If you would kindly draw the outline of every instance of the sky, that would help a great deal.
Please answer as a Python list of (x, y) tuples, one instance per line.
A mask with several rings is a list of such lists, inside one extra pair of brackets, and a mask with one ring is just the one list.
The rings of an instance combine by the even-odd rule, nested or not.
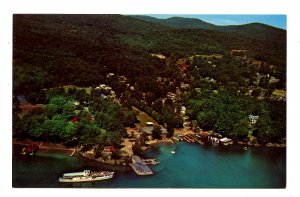
[(191, 18), (197, 18), (209, 23), (211, 23), (217, 25), (237, 25), (250, 23), (257, 22), (265, 24), (283, 29), (286, 29), (286, 15), (240, 15), (236, 14), (232, 15), (201, 15), (187, 14), (189, 15), (181, 14), (178, 15), (174, 14), (146, 14), (146, 15), (154, 17), (163, 19), (175, 16)]

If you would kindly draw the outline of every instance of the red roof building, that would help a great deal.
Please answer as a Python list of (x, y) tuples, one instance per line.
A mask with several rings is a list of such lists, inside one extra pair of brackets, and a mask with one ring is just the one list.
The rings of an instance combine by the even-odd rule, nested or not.
[(71, 121), (74, 123), (78, 123), (79, 120), (77, 116), (74, 116)]
[(184, 63), (179, 65), (182, 70), (186, 70), (187, 69), (189, 65), (188, 65)]

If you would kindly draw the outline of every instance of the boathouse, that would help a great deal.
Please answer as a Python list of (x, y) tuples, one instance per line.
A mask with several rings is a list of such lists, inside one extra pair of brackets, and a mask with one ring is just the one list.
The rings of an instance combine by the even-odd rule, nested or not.
[(207, 139), (209, 143), (210, 141), (212, 145), (218, 145), (220, 141), (217, 137), (208, 136)]

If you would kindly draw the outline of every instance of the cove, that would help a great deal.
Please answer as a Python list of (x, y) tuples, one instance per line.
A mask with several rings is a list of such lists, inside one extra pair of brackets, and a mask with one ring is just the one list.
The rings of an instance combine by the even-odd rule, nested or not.
[[(60, 187), (93, 188), (286, 188), (286, 148), (262, 147), (248, 147), (248, 150), (243, 150), (243, 147), (239, 145), (234, 145), (226, 147), (204, 146), (182, 142), (174, 144), (158, 144), (144, 153), (149, 158), (156, 158), (161, 164), (149, 165), (155, 174), (151, 176), (138, 176), (130, 169), (98, 164), (98, 163), (79, 157), (71, 157), (62, 153), (47, 153), (39, 152), (35, 157), (23, 157), (15, 148), (13, 159), (13, 187), (37, 187), (56, 188)], [(116, 172), (113, 179), (104, 181), (85, 183), (59, 183), (58, 178), (63, 172), (81, 171), (85, 169), (104, 170), (113, 170)], [(177, 152), (173, 155), (171, 151)]]

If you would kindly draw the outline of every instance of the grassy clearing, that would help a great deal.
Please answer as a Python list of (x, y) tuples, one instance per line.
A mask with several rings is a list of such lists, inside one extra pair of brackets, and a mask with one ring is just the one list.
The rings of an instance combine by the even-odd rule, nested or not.
[(281, 90), (275, 89), (272, 94), (277, 95), (275, 96), (286, 97), (286, 91), (285, 90)]
[(133, 106), (133, 110), (136, 112), (138, 112), (137, 119), (141, 122), (137, 125), (144, 126), (146, 126), (146, 122), (152, 122), (155, 124), (153, 125), (158, 125), (158, 123), (150, 116), (146, 113), (134, 107)]
[(43, 107), (43, 105), (41, 104), (36, 104), (34, 105), (26, 103), (24, 103), (20, 105), (21, 111), (22, 112), (18, 113), (19, 117), (22, 118), (23, 116), (36, 109), (42, 109)]
[(84, 89), (86, 92), (86, 93), (90, 94), (90, 93), (92, 89), (93, 88), (87, 87), (80, 87), (73, 85), (64, 85), (66, 86), (61, 86), (63, 87), (65, 91), (69, 91), (67, 90), (71, 88), (77, 88), (75, 89), (80, 90)]

